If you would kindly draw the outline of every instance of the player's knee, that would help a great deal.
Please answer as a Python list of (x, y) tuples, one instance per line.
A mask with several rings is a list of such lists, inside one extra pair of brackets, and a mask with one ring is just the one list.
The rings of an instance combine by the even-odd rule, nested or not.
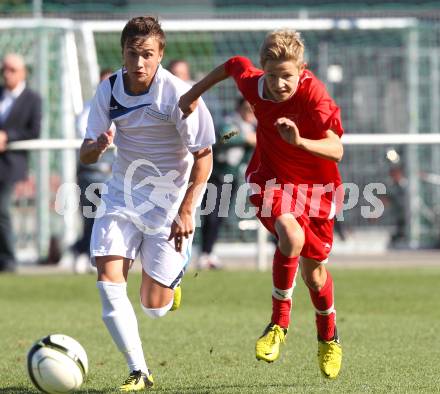
[(287, 221), (281, 221), (277, 223), (277, 232), (279, 240), (279, 246), (283, 254), (287, 256), (298, 256), (301, 252), (304, 245), (305, 238), (303, 230), (298, 226), (293, 225)]
[(142, 300), (140, 303), (142, 309), (144, 313), (148, 316), (153, 319), (156, 319), (165, 316), (170, 309), (173, 303), (172, 299), (171, 302), (168, 304), (164, 306), (156, 308), (147, 307), (143, 305)]
[(311, 290), (315, 292), (319, 292), (322, 289), (323, 285), (317, 280), (312, 279), (303, 277), (305, 283), (307, 287)]
[(325, 284), (324, 276), (320, 269), (316, 269), (312, 271), (310, 271), (302, 270), (301, 272), (304, 282), (309, 289), (315, 292), (319, 292), (323, 287)]

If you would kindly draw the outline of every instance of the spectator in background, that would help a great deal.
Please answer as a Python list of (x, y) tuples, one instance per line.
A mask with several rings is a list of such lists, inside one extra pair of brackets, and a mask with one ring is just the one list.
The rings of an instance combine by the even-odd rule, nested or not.
[[(94, 183), (105, 183), (111, 174), (111, 167), (114, 157), (114, 150), (107, 150), (103, 155), (99, 162), (92, 164), (86, 165), (79, 163), (77, 171), (78, 184), (81, 190), (80, 203), (81, 207), (92, 205), (86, 197), (85, 192), (88, 186)], [(94, 219), (82, 215), (83, 221), (83, 231), (82, 235), (72, 247), (73, 257), (73, 268), (76, 273), (83, 273), (91, 270), (90, 257), (90, 242)], [(90, 111), (91, 101), (85, 103), (82, 113), (78, 116), (77, 123), (77, 137), (81, 139), (85, 138), (87, 123)], [(100, 73), (100, 81), (108, 79), (113, 72), (109, 69), (103, 69)], [(93, 192), (99, 196), (101, 191), (97, 187)]]
[(391, 217), (394, 218), (394, 228), (389, 245), (390, 248), (405, 248), (408, 246), (406, 232), (407, 221), (406, 216), (406, 207), (407, 203), (406, 196), (408, 182), (404, 175), (401, 165), (392, 164), (390, 167), (389, 174), (390, 180), (387, 186), (387, 199), (390, 206)]
[(10, 205), (15, 183), (27, 178), (28, 160), (28, 155), (26, 151), (7, 151), (8, 142), (39, 138), (41, 122), (41, 97), (26, 86), (26, 69), (24, 59), (18, 54), (11, 53), (3, 56), (1, 71), (3, 79), (3, 84), (0, 88), (0, 272), (16, 270), (16, 262), (14, 249), (13, 228), (10, 215)]
[[(232, 189), (231, 200), (233, 201), (237, 190), (240, 184), (244, 182), (243, 176), (246, 167), (256, 143), (256, 126), (257, 122), (251, 106), (244, 98), (241, 97), (237, 100), (235, 112), (226, 117), (217, 142), (214, 146), (214, 165), (212, 174), (209, 182), (215, 186), (217, 190), (216, 204), (214, 210), (209, 214), (204, 216), (202, 220), (201, 243), (201, 254), (198, 260), (197, 268), (202, 269), (216, 269), (221, 267), (220, 259), (213, 252), (214, 245), (217, 240), (224, 217), (219, 216), (220, 198), (222, 187), (224, 183), (232, 183)], [(226, 141), (227, 135), (239, 133)], [(207, 193), (205, 195), (205, 205)]]
[(194, 81), (193, 83), (191, 76), (190, 66), (188, 62), (182, 59), (174, 59), (169, 62), (167, 69), (174, 75), (193, 86)]
[(339, 238), (341, 241), (345, 241), (347, 238), (347, 234), (342, 221), (337, 220), (337, 218), (335, 218), (334, 223), (334, 230), (339, 237)]
[[(215, 126), (216, 130), (222, 127), (224, 117), (223, 106), (215, 93), (211, 91), (207, 91), (203, 98), (206, 104), (209, 109), (214, 121)], [(167, 68), (171, 73), (187, 83), (192, 86), (195, 82), (192, 78), (191, 68), (189, 63), (185, 60), (181, 59), (172, 59), (168, 64)]]

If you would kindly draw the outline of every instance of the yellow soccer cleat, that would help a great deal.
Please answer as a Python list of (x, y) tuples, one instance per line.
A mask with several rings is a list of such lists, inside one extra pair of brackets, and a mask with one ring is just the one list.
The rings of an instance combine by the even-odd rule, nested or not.
[(121, 386), (120, 385), (119, 392), (130, 392), (143, 391), (153, 387), (154, 383), (153, 378), (149, 370), (148, 375), (139, 370), (140, 371), (135, 371), (131, 372), (129, 376)]
[(336, 332), (334, 338), (330, 341), (323, 341), (318, 339), (318, 360), (319, 366), (323, 375), (327, 378), (331, 379), (335, 379), (338, 375), (341, 368), (342, 358), (342, 348), (339, 342), (339, 339)]
[(263, 360), (270, 363), (278, 359), (280, 352), (280, 344), (285, 342), (285, 338), (288, 330), (286, 328), (282, 328), (278, 325), (271, 323), (266, 327), (261, 337), (257, 340), (256, 345), (256, 356), (257, 360)]
[(174, 289), (174, 295), (172, 307), (171, 306), (170, 311), (174, 311), (180, 308), (182, 296), (182, 292), (180, 284)]

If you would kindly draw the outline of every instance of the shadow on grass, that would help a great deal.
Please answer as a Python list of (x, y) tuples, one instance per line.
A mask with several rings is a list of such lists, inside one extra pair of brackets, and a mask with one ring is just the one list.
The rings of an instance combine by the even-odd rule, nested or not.
[[(248, 389), (252, 392), (257, 391), (264, 392), (264, 389), (276, 388), (283, 392), (283, 389), (288, 389), (299, 388), (293, 384), (268, 384), (264, 385), (258, 384), (241, 384), (229, 385), (225, 384), (223, 385), (219, 385), (215, 387), (209, 386), (191, 386), (172, 388), (162, 388), (159, 386), (155, 386), (151, 393), (157, 392), (175, 394), (187, 393), (196, 394), (224, 393), (228, 393), (228, 390)], [(40, 392), (38, 390), (19, 387), (5, 387), (0, 389), (0, 394), (36, 394)], [(93, 390), (95, 389), (75, 391), (75, 394), (88, 394), (109, 393), (113, 393), (116, 391), (111, 388), (107, 388), (100, 390)]]
[(291, 389), (298, 388), (298, 386), (294, 384), (232, 384), (230, 385), (224, 384), (213, 387), (211, 386), (195, 386), (179, 387), (171, 389), (156, 387), (155, 388), (154, 392), (170, 393), (175, 394), (185, 393), (198, 394), (223, 393), (229, 393), (228, 389), (234, 390), (242, 389), (246, 389), (251, 390), (248, 392), (254, 392), (258, 390), (258, 392), (264, 392), (264, 389), (275, 388), (279, 389), (280, 393), (284, 391), (281, 389)]
[[(0, 388), (0, 394), (34, 394), (41, 393), (35, 389), (31, 389), (19, 387), (3, 387), (5, 388)], [(104, 393), (108, 392), (109, 393), (114, 392), (114, 389), (104, 389), (102, 390), (83, 390), (77, 391), (74, 393), (79, 394), (93, 394)]]

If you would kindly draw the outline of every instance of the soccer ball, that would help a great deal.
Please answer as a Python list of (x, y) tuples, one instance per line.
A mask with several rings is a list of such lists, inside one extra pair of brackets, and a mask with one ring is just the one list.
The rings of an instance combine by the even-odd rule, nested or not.
[(27, 357), (27, 368), (29, 376), (36, 388), (43, 392), (51, 394), (67, 393), (78, 389), (86, 378), (88, 371), (88, 360), (87, 355), (83, 347), (76, 340), (66, 335), (56, 334), (47, 336), (41, 339), (34, 344), (29, 351)]

